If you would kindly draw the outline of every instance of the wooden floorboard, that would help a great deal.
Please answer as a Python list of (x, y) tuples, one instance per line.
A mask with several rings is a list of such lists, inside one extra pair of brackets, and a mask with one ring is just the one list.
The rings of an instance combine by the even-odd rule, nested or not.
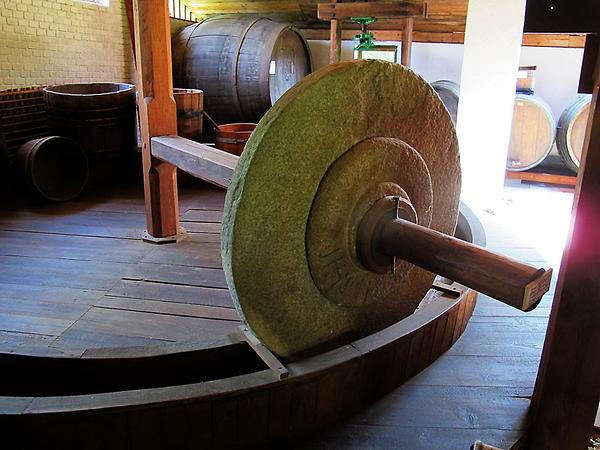
[[(131, 336), (180, 342), (213, 342), (228, 336), (239, 324), (235, 322), (215, 319), (207, 319), (192, 317), (178, 316), (93, 307), (68, 331), (75, 329), (108, 333), (125, 336)], [(63, 334), (68, 335), (69, 331)]]
[(128, 268), (128, 264), (102, 261), (85, 261), (45, 257), (41, 258), (6, 256), (0, 256), (0, 283), (63, 287), (85, 289), (108, 290), (120, 280), (122, 275)]
[(116, 246), (113, 239), (101, 238), (93, 236), (84, 236), (13, 231), (0, 231), (0, 256), (16, 256), (41, 258), (50, 255), (54, 258), (70, 259), (88, 261), (137, 263), (150, 251), (149, 247), (142, 244), (137, 240), (120, 240)]
[(170, 301), (156, 301), (145, 299), (128, 298), (104, 296), (97, 302), (95, 306), (104, 308), (125, 310), (178, 316), (204, 318), (224, 320), (229, 320), (239, 322), (239, 316), (236, 310), (230, 307), (220, 307), (190, 304), (186, 303), (178, 303)]
[(192, 286), (218, 288), (227, 288), (224, 274), (221, 269), (213, 268), (182, 266), (177, 266), (147, 263), (140, 263), (130, 269), (123, 277), (124, 280), (155, 282)]
[(214, 288), (191, 286), (175, 284), (158, 283), (139, 281), (121, 280), (107, 295), (115, 297), (124, 297), (174, 302), (198, 305), (228, 307), (233, 308), (233, 304), (228, 290), (221, 288)]
[[(444, 428), (402, 427), (401, 423), (390, 426), (378, 426), (348, 425), (341, 427), (335, 427), (321, 432), (311, 439), (285, 443), (286, 448), (297, 450), (320, 450), (324, 449), (347, 450), (378, 450), (387, 449), (410, 450), (468, 450), (476, 440), (482, 440), (499, 448), (506, 449), (516, 441), (521, 434), (520, 430), (460, 429), (450, 427)], [(268, 447), (272, 449), (281, 448), (282, 443)], [(416, 405), (414, 414), (419, 413)]]

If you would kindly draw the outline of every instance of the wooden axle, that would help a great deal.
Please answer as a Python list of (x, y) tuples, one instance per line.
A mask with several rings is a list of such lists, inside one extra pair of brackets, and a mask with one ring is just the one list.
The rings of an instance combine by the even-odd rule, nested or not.
[(411, 213), (403, 214), (404, 218), (398, 217), (396, 211), (405, 212), (407, 201), (396, 198), (386, 197), (375, 204), (367, 214), (359, 230), (358, 251), (362, 263), (371, 270), (380, 271), (381, 265), (374, 265), (371, 261), (382, 261), (387, 257), (388, 262), (393, 268), (395, 258), (400, 258), (427, 270), (451, 279), (523, 311), (528, 311), (535, 308), (549, 288), (552, 270), (539, 269), (464, 241), (414, 223), (415, 219)]

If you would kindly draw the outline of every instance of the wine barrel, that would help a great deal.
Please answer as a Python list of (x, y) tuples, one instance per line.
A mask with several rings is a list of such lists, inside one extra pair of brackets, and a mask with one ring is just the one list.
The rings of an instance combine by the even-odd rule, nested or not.
[(201, 22), (184, 28), (173, 40), (173, 67), (174, 83), (175, 87), (200, 89), (204, 90), (204, 108), (218, 123), (241, 122), (257, 122), (281, 95), (311, 71), (310, 55), (307, 43), (291, 25), (253, 16), (235, 16), (229, 15), (212, 17)]
[(436, 92), (437, 92), (450, 115), (455, 126), (456, 124), (460, 90), (460, 86), (459, 84), (449, 80), (439, 80), (430, 84)]
[(120, 83), (91, 83), (89, 84), (72, 84), (48, 87), (44, 89), (44, 98), (48, 112), (48, 120), (51, 132), (57, 135), (70, 137), (78, 143), (90, 156), (100, 156), (116, 154), (122, 152), (135, 151), (137, 147), (136, 126), (136, 106), (135, 85)]
[(515, 99), (510, 140), (507, 159), (507, 171), (523, 171), (534, 167), (544, 160), (551, 150), (554, 141), (555, 129), (555, 123), (549, 106), (540, 98), (533, 95), (517, 94)]
[(580, 97), (572, 104), (563, 111), (558, 123), (556, 139), (558, 152), (567, 167), (573, 171), (577, 172), (579, 168), (589, 113), (591, 101), (591, 96), (586, 95)]
[(173, 95), (177, 109), (177, 131), (178, 135), (196, 141), (201, 138), (203, 129), (203, 91), (196, 89), (186, 89), (174, 88)]
[(216, 128), (215, 143), (216, 148), (240, 156), (247, 142), (257, 125), (253, 123), (233, 123), (220, 125)]
[(54, 201), (66, 201), (74, 198), (81, 193), (87, 183), (89, 175), (88, 161), (85, 153), (79, 145), (72, 139), (56, 136), (50, 136), (25, 142), (15, 154), (15, 162), (30, 190), (35, 194), (47, 200)]

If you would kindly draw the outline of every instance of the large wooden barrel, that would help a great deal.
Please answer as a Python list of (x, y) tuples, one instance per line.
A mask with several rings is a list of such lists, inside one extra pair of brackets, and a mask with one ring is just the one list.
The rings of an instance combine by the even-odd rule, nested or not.
[(57, 136), (51, 136), (29, 141), (21, 146), (15, 156), (15, 162), (29, 188), (33, 193), (46, 200), (55, 201), (65, 201), (73, 199), (82, 192), (88, 180), (89, 174), (88, 161), (86, 155), (79, 145), (71, 139)]
[(456, 125), (460, 90), (460, 86), (459, 84), (449, 80), (439, 80), (430, 84), (436, 92), (437, 92), (450, 115), (454, 124)]
[(227, 16), (213, 17), (183, 29), (173, 40), (173, 67), (174, 83), (175, 87), (202, 89), (204, 93), (204, 108), (218, 123), (243, 122), (257, 122), (281, 95), (311, 71), (310, 53), (306, 41), (288, 24), (275, 22), (269, 19), (252, 16)]
[(48, 87), (44, 89), (44, 97), (48, 113), (48, 121), (52, 134), (69, 137), (78, 142), (85, 151), (92, 156), (115, 154), (122, 152), (135, 151), (137, 147), (136, 126), (136, 105), (135, 86), (123, 83), (92, 83), (88, 84), (72, 84)]
[(173, 95), (177, 109), (177, 132), (179, 136), (198, 141), (201, 138), (203, 129), (203, 91), (196, 89), (186, 89), (174, 88)]
[(533, 95), (517, 94), (515, 99), (510, 141), (507, 159), (507, 170), (514, 171), (523, 171), (534, 167), (544, 160), (551, 151), (555, 134), (555, 124), (550, 107), (540, 98)]
[(591, 101), (591, 96), (586, 95), (578, 98), (575, 102), (565, 109), (560, 118), (558, 123), (556, 139), (558, 151), (566, 166), (577, 173), (579, 168), (589, 113)]

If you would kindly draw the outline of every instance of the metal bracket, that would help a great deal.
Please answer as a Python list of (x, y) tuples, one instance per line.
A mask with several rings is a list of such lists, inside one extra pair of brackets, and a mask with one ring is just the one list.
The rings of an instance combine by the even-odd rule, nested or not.
[(277, 375), (279, 379), (284, 379), (289, 376), (289, 372), (285, 365), (262, 343), (246, 325), (240, 325), (238, 330), (230, 335), (230, 338), (235, 341), (245, 341), (255, 352), (268, 367)]
[(455, 287), (455, 284), (449, 284), (434, 280), (431, 287), (433, 289), (458, 296), (460, 296), (464, 291), (459, 288)]
[(187, 232), (181, 227), (176, 235), (163, 237), (156, 237), (149, 234), (147, 230), (144, 230), (142, 234), (142, 240), (145, 242), (161, 245), (160, 244), (174, 243), (179, 242), (186, 239), (188, 236)]

